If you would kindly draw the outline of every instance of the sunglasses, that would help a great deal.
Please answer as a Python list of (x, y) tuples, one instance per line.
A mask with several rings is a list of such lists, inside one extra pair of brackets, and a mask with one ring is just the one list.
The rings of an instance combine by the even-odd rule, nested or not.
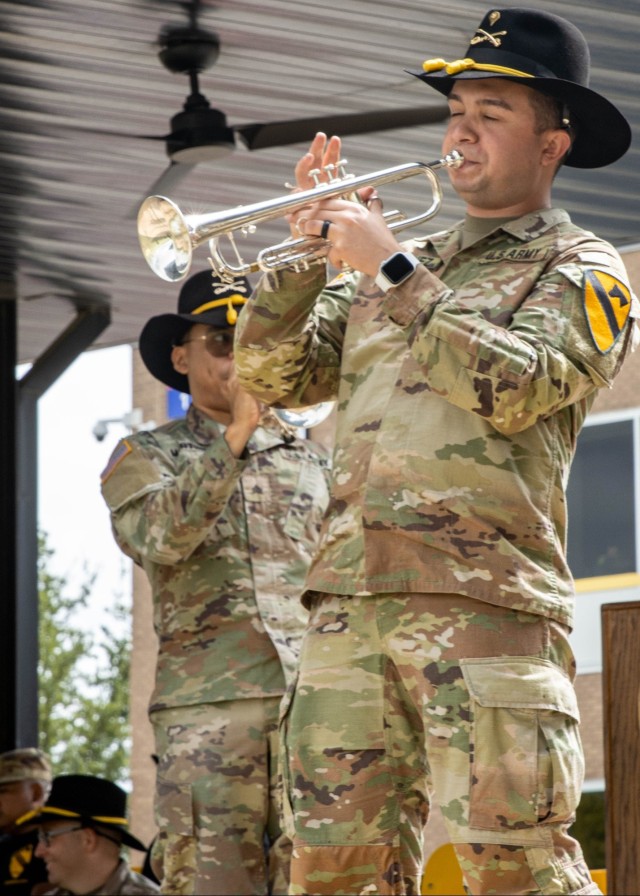
[(227, 357), (232, 353), (234, 341), (234, 330), (223, 330), (211, 329), (205, 334), (188, 339), (184, 339), (179, 345), (185, 345), (191, 342), (197, 342), (204, 341), (207, 352), (214, 357)]
[(37, 835), (38, 843), (47, 847), (50, 847), (52, 840), (62, 835), (77, 831), (82, 830), (83, 825), (53, 830), (46, 830), (40, 829)]
[[(37, 835), (38, 843), (49, 848), (52, 840), (61, 835), (85, 829), (89, 825), (79, 825), (73, 827), (49, 830), (40, 829)], [(107, 833), (91, 826), (91, 828), (96, 835), (109, 840), (119, 846), (121, 846), (121, 840), (114, 836), (111, 836)]]

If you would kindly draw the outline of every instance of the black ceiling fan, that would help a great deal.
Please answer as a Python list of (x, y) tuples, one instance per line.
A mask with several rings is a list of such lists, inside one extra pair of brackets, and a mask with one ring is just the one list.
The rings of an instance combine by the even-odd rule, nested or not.
[(171, 163), (150, 188), (151, 193), (166, 193), (198, 163), (223, 158), (236, 148), (237, 138), (251, 151), (310, 141), (318, 131), (346, 136), (441, 122), (449, 114), (446, 104), (339, 114), (321, 115), (305, 118), (230, 126), (223, 111), (213, 108), (200, 89), (199, 75), (216, 63), (220, 49), (220, 40), (215, 32), (201, 28), (197, 21), (199, 0), (185, 5), (190, 23), (183, 25), (164, 25), (158, 37), (159, 57), (164, 67), (171, 72), (188, 75), (191, 89), (181, 110), (170, 119), (170, 132), (161, 136), (143, 135), (143, 139), (163, 140)]

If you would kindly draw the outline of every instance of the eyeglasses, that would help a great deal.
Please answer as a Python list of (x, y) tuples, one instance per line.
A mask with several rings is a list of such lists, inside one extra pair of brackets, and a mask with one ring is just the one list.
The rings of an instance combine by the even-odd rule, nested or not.
[(211, 329), (205, 334), (188, 339), (184, 339), (179, 345), (184, 345), (190, 342), (195, 342), (204, 341), (207, 352), (214, 357), (226, 357), (230, 355), (233, 350), (234, 338), (234, 330), (223, 330)]
[(74, 827), (61, 829), (45, 830), (40, 829), (38, 832), (38, 843), (47, 847), (50, 847), (52, 840), (64, 834), (77, 831), (82, 830), (84, 826), (80, 825)]

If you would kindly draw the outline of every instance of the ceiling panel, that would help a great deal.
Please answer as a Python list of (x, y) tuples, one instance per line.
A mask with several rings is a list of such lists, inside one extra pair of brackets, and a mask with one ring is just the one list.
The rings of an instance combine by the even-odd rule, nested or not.
[[(19, 358), (23, 361), (37, 357), (58, 335), (80, 308), (109, 304), (113, 319), (95, 346), (134, 342), (144, 322), (153, 314), (175, 309), (177, 288), (152, 275), (139, 250), (134, 213), (168, 163), (162, 139), (142, 139), (140, 135), (163, 136), (189, 93), (188, 76), (168, 72), (158, 59), (158, 35), (163, 25), (186, 23), (189, 3), (163, 0), (0, 0), (0, 279), (16, 283), (19, 306)], [(201, 0), (198, 26), (218, 33), (222, 47), (215, 65), (200, 75), (200, 89), (212, 106), (225, 111), (230, 125), (366, 110), (441, 104), (440, 96), (404, 72), (431, 56), (458, 58), (486, 9), (486, 3), (347, 0), (312, 3), (301, 0)], [(593, 86), (618, 105), (638, 131), (638, 2), (540, 1), (538, 7), (565, 14), (583, 29), (592, 46)], [(239, 141), (233, 155), (193, 167), (169, 194), (184, 212), (212, 212), (280, 195), (305, 144), (249, 152)], [(568, 208), (576, 222), (623, 246), (639, 242), (640, 147), (634, 145), (625, 158), (607, 169), (583, 172), (563, 169), (557, 183), (556, 202)], [(438, 159), (444, 125), (437, 124), (345, 138), (345, 154), (354, 173), (363, 173), (405, 162)], [(413, 180), (381, 190), (387, 207), (396, 205), (413, 214), (431, 202)], [(283, 221), (263, 225), (246, 242), (246, 256), (285, 236)], [(430, 230), (446, 227), (462, 215), (462, 207), (444, 177), (444, 203)], [(205, 248), (195, 253), (194, 270), (207, 264)]]

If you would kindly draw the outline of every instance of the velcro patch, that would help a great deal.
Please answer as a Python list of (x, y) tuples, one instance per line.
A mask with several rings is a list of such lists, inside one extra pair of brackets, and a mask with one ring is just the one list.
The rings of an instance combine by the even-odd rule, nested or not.
[(112, 453), (107, 465), (101, 475), (101, 482), (104, 484), (120, 462), (133, 450), (131, 445), (126, 439), (122, 439), (118, 444)]
[(492, 249), (485, 252), (477, 261), (481, 264), (492, 264), (503, 261), (532, 263), (546, 259), (550, 254), (551, 250), (547, 248), (535, 248), (526, 245), (522, 246), (499, 249)]
[(586, 317), (594, 343), (599, 352), (605, 354), (612, 348), (625, 325), (631, 311), (631, 296), (629, 288), (617, 278), (609, 273), (599, 270), (591, 269), (584, 272), (583, 287), (583, 300)]

